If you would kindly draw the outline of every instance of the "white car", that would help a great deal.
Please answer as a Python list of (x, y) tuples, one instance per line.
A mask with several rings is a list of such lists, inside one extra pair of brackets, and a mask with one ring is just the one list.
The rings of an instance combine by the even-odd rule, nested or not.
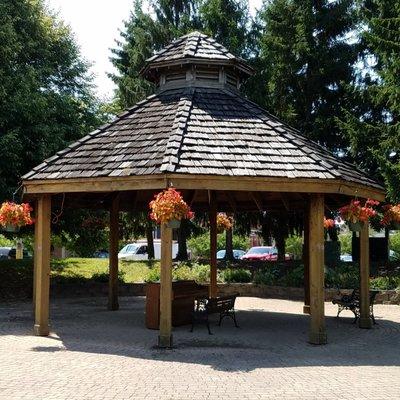
[[(118, 258), (122, 260), (148, 260), (148, 247), (146, 241), (139, 241), (137, 242), (128, 244), (120, 250), (118, 254)], [(161, 242), (158, 240), (154, 240), (154, 259), (159, 260), (161, 257)], [(178, 252), (178, 243), (174, 242), (172, 245), (172, 258), (175, 258)]]

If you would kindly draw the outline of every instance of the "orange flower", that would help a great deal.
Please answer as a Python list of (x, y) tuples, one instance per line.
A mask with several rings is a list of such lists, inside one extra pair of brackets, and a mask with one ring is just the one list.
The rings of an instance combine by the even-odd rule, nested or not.
[(150, 218), (158, 223), (166, 223), (172, 220), (191, 219), (194, 217), (194, 213), (190, 209), (190, 208), (187, 204), (183, 199), (180, 193), (173, 188), (168, 189), (155, 195), (155, 199), (149, 203), (150, 210), (151, 208)]
[(217, 230), (220, 234), (221, 233), (225, 230), (227, 230), (231, 229), (233, 225), (233, 221), (232, 217), (228, 217), (225, 213), (218, 213), (217, 216)]
[(324, 228), (327, 229), (335, 227), (335, 221), (332, 219), (326, 219), (324, 216)]
[(28, 203), (17, 204), (13, 202), (3, 202), (0, 208), (0, 226), (12, 225), (16, 227), (20, 227), (22, 226), (34, 224), (34, 220), (30, 214), (33, 209)]
[(400, 223), (400, 204), (394, 205), (389, 204), (383, 207), (384, 213), (381, 222), (382, 225), (386, 226), (390, 225), (391, 222)]

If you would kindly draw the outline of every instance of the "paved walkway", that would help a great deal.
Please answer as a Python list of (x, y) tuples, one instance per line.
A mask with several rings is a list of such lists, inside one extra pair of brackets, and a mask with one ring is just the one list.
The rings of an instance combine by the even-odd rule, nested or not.
[(238, 302), (238, 320), (241, 328), (236, 330), (228, 319), (221, 328), (213, 327), (214, 335), (209, 336), (204, 327), (198, 327), (192, 335), (186, 327), (175, 329), (174, 337), (177, 348), (169, 351), (158, 350), (152, 347), (157, 341), (157, 332), (144, 329), (144, 298), (121, 298), (121, 310), (117, 312), (105, 312), (105, 299), (60, 299), (52, 303), (52, 336), (47, 338), (32, 336), (31, 304), (25, 303), (0, 304), (0, 400), (36, 400), (183, 399), (239, 399), (400, 399), (400, 306), (376, 306), (376, 314), (379, 324), (371, 330), (361, 330), (351, 323), (351, 317), (336, 320), (334, 307), (326, 304), (328, 338), (329, 344), (325, 346), (314, 346), (306, 343), (308, 324), (308, 317), (301, 314), (302, 303), (268, 299), (240, 298)]

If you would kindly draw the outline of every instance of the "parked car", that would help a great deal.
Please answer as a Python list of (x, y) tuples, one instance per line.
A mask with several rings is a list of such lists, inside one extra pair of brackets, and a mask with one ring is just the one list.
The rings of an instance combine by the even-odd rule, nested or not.
[(341, 256), (340, 254), (340, 259), (342, 262), (346, 262), (350, 263), (354, 260), (352, 260), (352, 255), (350, 254), (342, 254)]
[[(258, 247), (253, 247), (249, 249), (245, 255), (243, 255), (242, 259), (245, 260), (250, 260), (257, 261), (255, 260), (270, 261), (277, 261), (278, 257), (278, 251), (276, 247), (270, 246), (256, 246)], [(291, 260), (291, 256), (289, 254), (285, 254), (285, 260)]]
[[(233, 252), (234, 259), (241, 259), (246, 252), (242, 250), (236, 249), (234, 249)], [(226, 254), (226, 250), (224, 249), (217, 251), (217, 259), (224, 259)]]
[(107, 250), (103, 249), (103, 250), (96, 251), (93, 255), (94, 258), (109, 258), (109, 252)]
[[(118, 258), (124, 260), (148, 260), (148, 247), (146, 241), (139, 241), (137, 242), (128, 244), (120, 250), (118, 254)], [(157, 260), (161, 258), (161, 244), (160, 240), (154, 240), (154, 258)], [(174, 242), (172, 245), (172, 258), (175, 258), (178, 252), (178, 243)]]
[[(16, 248), (8, 247), (0, 247), (0, 259), (15, 259), (16, 257)], [(31, 258), (32, 256), (25, 248), (23, 251), (23, 258)]]

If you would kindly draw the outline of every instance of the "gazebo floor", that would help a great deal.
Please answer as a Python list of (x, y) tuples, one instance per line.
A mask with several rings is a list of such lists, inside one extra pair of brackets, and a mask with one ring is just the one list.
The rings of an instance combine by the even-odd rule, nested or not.
[(377, 325), (372, 330), (362, 330), (352, 323), (351, 314), (339, 319), (335, 318), (336, 307), (326, 303), (328, 346), (314, 346), (306, 343), (309, 317), (301, 313), (303, 303), (283, 300), (248, 298), (239, 298), (237, 302), (237, 317), (241, 328), (236, 329), (227, 318), (222, 327), (212, 326), (214, 335), (208, 335), (205, 327), (198, 326), (192, 334), (187, 326), (174, 329), (175, 350), (161, 350), (153, 348), (158, 332), (144, 328), (144, 299), (138, 297), (120, 298), (120, 310), (115, 312), (106, 311), (106, 298), (68, 298), (51, 300), (51, 337), (37, 337), (32, 335), (32, 307), (30, 303), (0, 304), (0, 399), (106, 399), (119, 398), (206, 399), (319, 398), (363, 399), (397, 398), (400, 388), (400, 315), (398, 306), (376, 306)]

